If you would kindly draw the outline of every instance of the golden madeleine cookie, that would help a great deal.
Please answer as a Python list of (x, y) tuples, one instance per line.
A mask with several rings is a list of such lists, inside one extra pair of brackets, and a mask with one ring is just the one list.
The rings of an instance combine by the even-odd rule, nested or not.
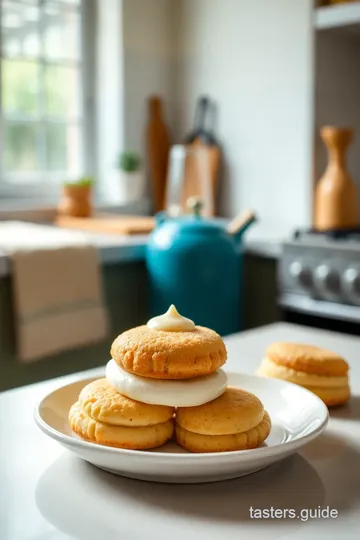
[(232, 387), (228, 387), (222, 395), (214, 400), (199, 406), (193, 407), (181, 407), (177, 409), (176, 421), (182, 428), (195, 433), (206, 435), (224, 435), (245, 432), (260, 424), (264, 416), (264, 408), (262, 403), (256, 396), (251, 393), (241, 389)]
[(348, 364), (340, 355), (324, 349), (310, 345), (305, 345), (279, 342), (273, 344), (267, 349), (265, 358), (263, 359), (257, 372), (261, 376), (276, 378), (297, 384), (311, 391), (323, 400), (326, 405), (331, 406), (341, 405), (349, 399), (350, 393), (348, 378)]
[(172, 419), (166, 421), (166, 422), (144, 427), (133, 427), (113, 425), (97, 421), (91, 418), (87, 415), (78, 400), (71, 408), (69, 414), (69, 420), (71, 428), (75, 433), (85, 440), (103, 445), (121, 448), (137, 450), (143, 450), (157, 447), (162, 445), (172, 437), (174, 430), (174, 423)]
[(136, 401), (121, 394), (114, 389), (105, 378), (94, 381), (87, 385), (81, 390), (78, 400), (85, 414), (90, 418), (96, 421), (116, 426), (143, 427), (164, 423), (171, 419), (174, 413), (175, 409), (172, 407), (160, 405), (151, 405)]
[(178, 444), (189, 451), (198, 453), (221, 452), (243, 450), (256, 448), (262, 444), (269, 435), (271, 428), (271, 422), (268, 414), (265, 410), (262, 421), (256, 426), (245, 432), (223, 435), (205, 435), (192, 432), (181, 427), (180, 425), (176, 424), (176, 439)]
[(146, 378), (169, 379), (188, 379), (213, 373), (226, 362), (227, 354), (223, 340), (214, 330), (195, 325), (193, 330), (187, 331), (167, 331), (150, 328), (144, 325), (127, 331), (119, 335), (112, 344), (111, 355), (115, 362), (127, 371)]
[(270, 419), (261, 402), (256, 396), (242, 389), (229, 387), (219, 398), (200, 406), (194, 407), (178, 408), (176, 416), (176, 437), (178, 444), (193, 452), (222, 452), (248, 449), (257, 447), (266, 439), (270, 432), (271, 426)]

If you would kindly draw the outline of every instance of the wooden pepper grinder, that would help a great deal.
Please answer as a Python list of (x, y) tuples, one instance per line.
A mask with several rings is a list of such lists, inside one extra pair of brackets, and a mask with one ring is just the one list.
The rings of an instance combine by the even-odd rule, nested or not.
[(326, 126), (321, 129), (321, 136), (328, 150), (328, 165), (316, 188), (315, 197), (314, 227), (319, 230), (325, 230), (351, 228), (358, 226), (357, 211), (357, 197), (356, 188), (346, 169), (346, 154), (347, 148), (353, 137), (353, 132), (349, 129), (342, 129), (334, 127)]

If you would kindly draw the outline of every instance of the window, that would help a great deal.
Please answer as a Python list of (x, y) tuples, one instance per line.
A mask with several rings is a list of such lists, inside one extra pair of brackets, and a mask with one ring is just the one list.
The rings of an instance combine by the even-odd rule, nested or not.
[(31, 190), (36, 185), (45, 191), (50, 186), (83, 175), (86, 169), (85, 124), (83, 91), (84, 71), (84, 49), (82, 35), (82, 22), (86, 0), (1, 0), (1, 139), (2, 143), (1, 162), (0, 192), (13, 192), (21, 188)]

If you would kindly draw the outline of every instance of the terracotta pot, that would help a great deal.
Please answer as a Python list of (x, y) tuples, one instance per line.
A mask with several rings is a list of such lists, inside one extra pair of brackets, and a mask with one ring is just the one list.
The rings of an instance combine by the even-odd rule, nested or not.
[(357, 207), (357, 197), (356, 188), (346, 169), (346, 152), (353, 136), (352, 130), (327, 126), (321, 129), (321, 136), (328, 150), (328, 165), (316, 188), (315, 197), (314, 227), (319, 230), (341, 229), (355, 227), (358, 225)]
[(67, 185), (63, 186), (63, 190), (62, 197), (59, 204), (58, 209), (59, 214), (74, 217), (90, 217), (92, 214), (92, 186), (83, 186), (73, 184), (75, 185)]

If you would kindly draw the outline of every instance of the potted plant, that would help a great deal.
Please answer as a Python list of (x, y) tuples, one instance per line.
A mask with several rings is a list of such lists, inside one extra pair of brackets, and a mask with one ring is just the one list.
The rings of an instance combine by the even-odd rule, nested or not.
[(120, 154), (118, 161), (118, 167), (120, 171), (120, 175), (121, 189), (124, 199), (128, 202), (140, 199), (144, 193), (144, 185), (145, 177), (141, 165), (141, 161), (140, 157), (137, 153), (125, 151)]
[(77, 180), (72, 182), (64, 182), (62, 194), (58, 209), (59, 214), (74, 217), (90, 217), (92, 214), (92, 195), (94, 182), (92, 178), (88, 177), (82, 177)]

